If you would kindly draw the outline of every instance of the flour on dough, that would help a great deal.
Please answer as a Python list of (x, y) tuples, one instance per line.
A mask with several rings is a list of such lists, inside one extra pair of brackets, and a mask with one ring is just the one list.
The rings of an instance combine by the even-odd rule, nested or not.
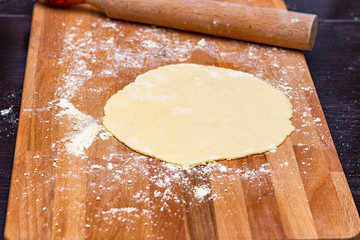
[(250, 74), (223, 68), (193, 64), (175, 64), (161, 67), (138, 76), (135, 81), (113, 95), (106, 104), (103, 124), (115, 137), (132, 149), (139, 152), (167, 162), (184, 166), (195, 165), (222, 159), (234, 159), (254, 154), (268, 151), (281, 144), (294, 129), (290, 120), (292, 116), (292, 106), (289, 100), (284, 94), (267, 83)]

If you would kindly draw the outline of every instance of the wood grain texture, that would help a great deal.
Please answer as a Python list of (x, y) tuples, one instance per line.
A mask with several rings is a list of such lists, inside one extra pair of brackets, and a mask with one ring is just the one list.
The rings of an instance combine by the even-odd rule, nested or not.
[(316, 15), (287, 11), (279, 11), (278, 9), (249, 6), (245, 4), (235, 4), (228, 2), (201, 0), (194, 1), (190, 0), (175, 1), (159, 0), (147, 1), (139, 0), (135, 1), (111, 0), (72, 0), (60, 1), (45, 0), (44, 2), (52, 6), (70, 6), (84, 3), (88, 3), (104, 12), (107, 16), (112, 18), (166, 27), (218, 36), (276, 46), (304, 50), (311, 50), (314, 46), (317, 30), (317, 24), (318, 20)]
[[(198, 239), (281, 238), (296, 239), (322, 237), (349, 237), (359, 232), (359, 218), (340, 165), (309, 73), (303, 55), (299, 52), (209, 37), (160, 28), (161, 36), (151, 31), (151, 27), (123, 22), (107, 22), (102, 15), (77, 8), (65, 10), (51, 9), (38, 4), (35, 8), (30, 42), (9, 205), (5, 235), (7, 239), (46, 239), (53, 238), (130, 239), (159, 238)], [(139, 67), (134, 67), (126, 58), (116, 64), (113, 75), (104, 75), (101, 80), (89, 77), (70, 99), (77, 108), (96, 119), (101, 119), (103, 105), (112, 94), (134, 80), (137, 75), (158, 66), (182, 61), (227, 67), (252, 73), (289, 93), (295, 110), (293, 123), (297, 130), (275, 153), (268, 153), (228, 162), (219, 161), (227, 170), (223, 173), (221, 167), (210, 170), (205, 166), (200, 166), (188, 171), (174, 171), (157, 161), (141, 157), (113, 139), (105, 141), (97, 140), (86, 151), (86, 158), (67, 154), (65, 143), (60, 140), (74, 132), (74, 123), (71, 119), (55, 117), (61, 109), (49, 106), (49, 102), (58, 102), (57, 90), (66, 84), (63, 77), (71, 67), (71, 60), (77, 58), (75, 49), (68, 51), (65, 46), (69, 40), (89, 44), (89, 36), (72, 34), (74, 30), (84, 33), (91, 31), (91, 40), (106, 45), (102, 36), (113, 38), (115, 49), (110, 50), (131, 49), (125, 53), (145, 54)], [(80, 59), (98, 76), (112, 62), (107, 51), (95, 51), (91, 58)], [(195, 198), (193, 192), (194, 186), (210, 186), (213, 193), (202, 200)], [(146, 40), (162, 41), (160, 49), (143, 44)], [(203, 37), (207, 43), (204, 47), (194, 48)], [(179, 174), (187, 182), (175, 180), (173, 174)], [(146, 196), (137, 201), (132, 196), (139, 193)], [(90, 63), (93, 58), (101, 59), (101, 64)], [(163, 200), (170, 188), (172, 198)], [(280, 1), (275, 1), (270, 7), (281, 6)], [(95, 165), (104, 166), (98, 170), (91, 169)], [(129, 207), (132, 212), (118, 212)], [(163, 187), (168, 178), (171, 182), (167, 187)], [(270, 1), (256, 1), (265, 5)], [(115, 156), (108, 158), (109, 150)], [(313, 118), (319, 118), (320, 122), (314, 122)], [(183, 54), (185, 48), (192, 50)], [(110, 162), (114, 167), (107, 167)]]

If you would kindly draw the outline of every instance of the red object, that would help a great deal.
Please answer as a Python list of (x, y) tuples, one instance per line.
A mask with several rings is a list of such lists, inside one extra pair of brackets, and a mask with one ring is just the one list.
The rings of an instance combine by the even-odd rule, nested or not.
[(47, 0), (46, 2), (51, 5), (58, 6), (67, 6), (79, 4), (84, 3), (87, 1), (85, 0)]

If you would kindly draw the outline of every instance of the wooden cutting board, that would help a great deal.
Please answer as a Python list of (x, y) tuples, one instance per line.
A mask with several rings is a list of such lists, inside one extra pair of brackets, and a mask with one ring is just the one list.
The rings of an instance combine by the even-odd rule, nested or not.
[[(85, 6), (68, 9), (53, 9), (37, 3), (34, 10), (12, 179), (5, 233), (6, 239), (248, 239), (268, 239), (341, 238), (354, 236), (360, 229), (360, 220), (331, 137), (304, 57), (301, 52), (242, 42), (121, 21), (111, 21), (102, 14)], [(288, 95), (294, 107), (293, 125), (297, 128), (275, 152), (256, 155), (232, 161), (222, 161), (185, 170), (135, 153), (109, 135), (101, 126), (104, 104), (110, 96), (134, 80), (137, 75), (162, 65), (184, 62), (212, 65), (249, 72), (270, 83)], [(285, 9), (285, 4), (280, 0), (244, 0), (239, 3), (257, 6)]]

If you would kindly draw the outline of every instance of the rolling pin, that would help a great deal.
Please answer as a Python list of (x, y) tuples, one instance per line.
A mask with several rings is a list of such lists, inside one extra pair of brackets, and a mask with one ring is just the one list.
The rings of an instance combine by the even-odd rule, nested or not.
[(129, 0), (45, 0), (49, 5), (58, 6), (67, 6), (84, 3), (87, 3), (96, 7), (106, 14), (108, 17), (125, 20), (196, 32), (223, 37), (277, 46), (302, 50), (311, 50), (314, 44), (317, 30), (317, 15), (301, 13), (283, 10), (255, 7), (234, 3), (209, 0)]

